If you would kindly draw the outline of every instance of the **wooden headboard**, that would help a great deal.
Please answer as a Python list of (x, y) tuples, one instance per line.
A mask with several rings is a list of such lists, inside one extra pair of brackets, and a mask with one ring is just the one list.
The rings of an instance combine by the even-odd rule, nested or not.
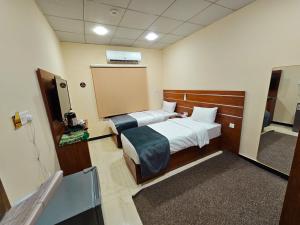
[[(204, 90), (164, 90), (163, 93), (164, 100), (169, 101), (177, 102), (176, 112), (180, 113), (187, 112), (191, 115), (194, 106), (207, 107), (218, 107), (216, 122), (222, 124), (221, 148), (224, 149), (229, 150), (237, 154), (239, 153), (239, 150), (241, 134), (243, 115), (245, 95), (245, 91), (226, 91)], [(230, 129), (229, 125), (231, 123), (233, 123), (235, 127)]]

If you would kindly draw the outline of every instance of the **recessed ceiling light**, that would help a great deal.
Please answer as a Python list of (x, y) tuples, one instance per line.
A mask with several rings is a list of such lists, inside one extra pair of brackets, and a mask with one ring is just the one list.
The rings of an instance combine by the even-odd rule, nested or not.
[(97, 26), (92, 30), (98, 35), (102, 35), (102, 36), (107, 34), (108, 33), (108, 29), (102, 26)]
[(151, 32), (149, 33), (144, 37), (148, 40), (151, 41), (152, 41), (158, 38), (158, 35), (156, 33), (152, 32)]

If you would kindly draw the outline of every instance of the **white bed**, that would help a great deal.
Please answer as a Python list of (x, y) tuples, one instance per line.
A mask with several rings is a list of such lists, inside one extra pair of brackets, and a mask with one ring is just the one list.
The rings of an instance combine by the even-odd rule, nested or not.
[[(149, 127), (163, 135), (167, 138), (170, 144), (170, 148), (171, 154), (190, 147), (195, 146), (203, 147), (205, 145), (210, 143), (208, 141), (221, 135), (221, 125), (217, 123), (211, 123), (199, 122), (195, 121), (190, 118), (177, 118), (175, 119), (170, 119), (166, 121), (154, 124), (148, 125)], [(140, 164), (139, 158), (136, 151), (134, 147), (126, 137), (122, 133), (121, 138), (124, 152), (133, 160), (134, 160), (135, 164)]]
[[(131, 113), (127, 114), (131, 116), (135, 119), (136, 119), (139, 127), (147, 125), (164, 121), (169, 119), (170, 117), (175, 116), (178, 114), (175, 112), (172, 113), (164, 111), (165, 110), (160, 109), (158, 110), (154, 110), (144, 111)], [(115, 125), (111, 119), (109, 119), (108, 122), (114, 134), (119, 134), (117, 130)]]

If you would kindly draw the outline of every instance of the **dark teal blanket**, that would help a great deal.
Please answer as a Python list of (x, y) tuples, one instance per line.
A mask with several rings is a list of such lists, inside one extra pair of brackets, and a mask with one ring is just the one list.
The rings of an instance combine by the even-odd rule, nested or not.
[(123, 133), (121, 132), (127, 129), (137, 127), (138, 125), (137, 120), (134, 118), (126, 114), (125, 115), (121, 115), (112, 117), (110, 118), (113, 122), (114, 123), (117, 130), (119, 134)]
[(158, 173), (162, 170), (166, 168), (168, 164), (170, 156), (170, 145), (168, 139), (164, 136), (147, 126), (141, 126), (143, 127), (134, 128), (123, 131), (123, 135), (128, 139), (135, 148), (139, 157), (141, 169), (141, 174), (142, 178), (147, 178), (152, 176)]

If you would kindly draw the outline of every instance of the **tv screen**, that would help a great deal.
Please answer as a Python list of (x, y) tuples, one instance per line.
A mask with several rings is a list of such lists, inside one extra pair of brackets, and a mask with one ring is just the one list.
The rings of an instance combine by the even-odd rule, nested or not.
[(71, 110), (71, 106), (68, 89), (67, 81), (58, 77), (55, 78), (59, 102), (61, 114), (61, 115), (62, 122), (64, 118), (64, 114), (70, 111)]

